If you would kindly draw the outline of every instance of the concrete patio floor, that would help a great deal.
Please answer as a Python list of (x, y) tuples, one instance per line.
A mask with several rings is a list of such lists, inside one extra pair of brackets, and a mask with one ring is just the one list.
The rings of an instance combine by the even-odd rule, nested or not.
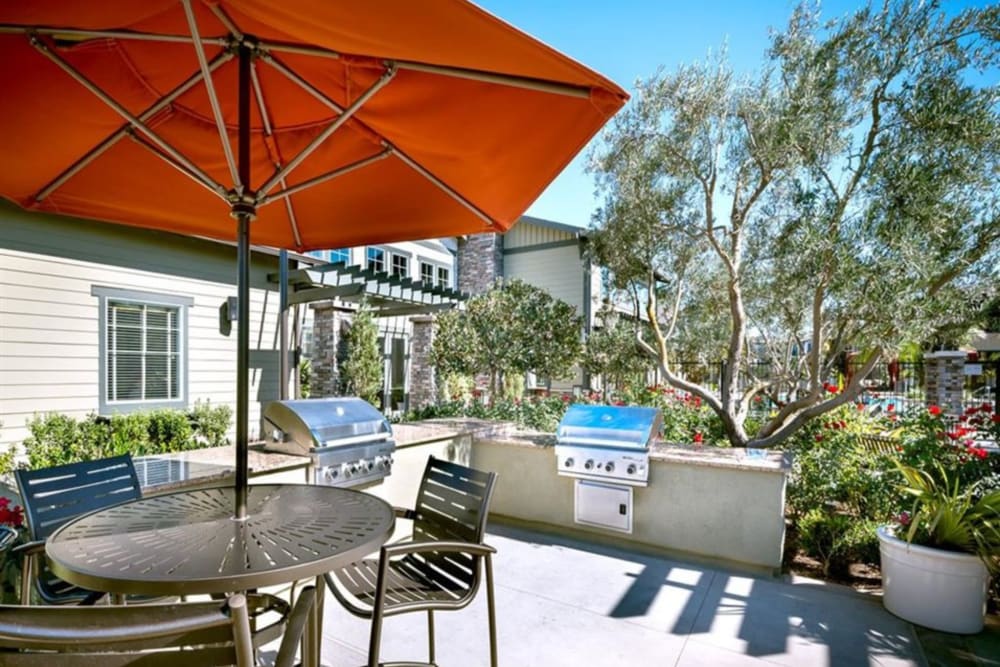
[[(912, 626), (886, 612), (879, 601), (845, 588), (806, 580), (792, 583), (577, 541), (504, 525), (491, 525), (487, 542), (498, 549), (495, 564), (499, 657), (502, 667), (662, 667), (778, 665), (801, 666), (842, 665), (927, 665)], [(475, 667), (488, 665), (485, 595), (464, 610), (437, 614), (438, 662), (443, 667)], [(332, 667), (356, 667), (365, 663), (369, 624), (348, 614), (328, 594), (324, 624), (323, 663)], [(417, 613), (385, 620), (382, 660), (426, 659), (425, 615)]]

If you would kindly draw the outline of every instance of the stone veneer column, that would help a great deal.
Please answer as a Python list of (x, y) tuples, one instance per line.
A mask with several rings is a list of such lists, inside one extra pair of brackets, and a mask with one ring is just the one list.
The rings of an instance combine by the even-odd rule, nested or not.
[(435, 369), (431, 362), (431, 352), (435, 330), (435, 318), (431, 315), (421, 315), (410, 318), (412, 325), (412, 331), (410, 351), (410, 366), (409, 409), (420, 409), (437, 402), (437, 390)]
[(963, 409), (962, 404), (964, 384), (964, 367), (967, 354), (961, 351), (941, 351), (925, 354), (924, 358), (925, 386), (925, 401), (929, 404), (937, 404), (945, 414), (960, 415)]
[(475, 295), (486, 292), (497, 279), (503, 276), (503, 236), (495, 233), (484, 233), (466, 236), (458, 239), (457, 268), (457, 286), (460, 291)]
[(339, 332), (342, 313), (330, 300), (309, 304), (313, 311), (313, 331), (311, 361), (312, 374), (310, 392), (312, 398), (338, 396), (340, 383), (337, 353), (339, 344)]

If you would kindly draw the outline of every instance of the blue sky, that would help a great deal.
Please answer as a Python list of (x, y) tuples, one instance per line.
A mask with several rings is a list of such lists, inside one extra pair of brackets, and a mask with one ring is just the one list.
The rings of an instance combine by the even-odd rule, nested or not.
[[(636, 79), (649, 78), (661, 65), (669, 72), (681, 64), (700, 61), (726, 43), (735, 70), (749, 72), (759, 68), (768, 44), (769, 29), (783, 27), (797, 3), (783, 0), (719, 0), (706, 2), (671, 0), (473, 0), (485, 9), (610, 78), (632, 93)], [(597, 202), (593, 194), (593, 177), (584, 172), (586, 150), (573, 161), (528, 210), (528, 214), (586, 228)], [(823, 18), (836, 18), (864, 5), (857, 0), (833, 0), (821, 3)], [(973, 3), (962, 0), (944, 0), (944, 6), (951, 10)]]

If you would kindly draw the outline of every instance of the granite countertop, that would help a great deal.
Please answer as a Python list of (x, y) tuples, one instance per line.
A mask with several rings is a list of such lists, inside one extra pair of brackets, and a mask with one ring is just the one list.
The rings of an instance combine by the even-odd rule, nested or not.
[[(142, 487), (159, 491), (181, 488), (192, 483), (226, 482), (235, 476), (236, 447), (229, 445), (153, 456), (135, 458), (134, 463)], [(308, 466), (310, 458), (262, 451), (260, 447), (251, 445), (248, 456), (249, 476)]]
[[(460, 435), (471, 435), (476, 438), (511, 446), (532, 447), (554, 447), (557, 441), (555, 435), (521, 428), (512, 423), (470, 419), (439, 419), (416, 423), (394, 425), (394, 434), (398, 428), (397, 444), (408, 444)], [(654, 461), (766, 472), (787, 472), (791, 466), (790, 456), (779, 450), (765, 450), (713, 447), (699, 447), (656, 441), (650, 449), (650, 458)], [(418, 438), (420, 432), (435, 437)]]

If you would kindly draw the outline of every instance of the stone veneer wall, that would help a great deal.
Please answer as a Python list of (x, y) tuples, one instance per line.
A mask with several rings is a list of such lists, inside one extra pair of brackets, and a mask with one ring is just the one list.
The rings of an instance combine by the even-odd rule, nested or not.
[(311, 366), (312, 372), (310, 396), (314, 398), (336, 396), (340, 394), (340, 380), (338, 355), (341, 343), (342, 328), (349, 319), (348, 314), (341, 308), (336, 307), (331, 301), (309, 304), (314, 311), (313, 322), (313, 336)]
[(431, 352), (435, 329), (435, 318), (429, 315), (411, 317), (412, 329), (410, 357), (409, 409), (420, 409), (436, 403), (437, 391), (435, 369), (431, 362)]
[(494, 232), (467, 236), (458, 240), (457, 273), (457, 286), (460, 291), (475, 295), (483, 293), (488, 290), (495, 280), (503, 276), (503, 236)]
[(963, 409), (964, 368), (967, 354), (961, 351), (940, 351), (926, 354), (924, 367), (925, 377), (925, 399), (928, 405), (935, 404), (942, 408), (945, 414), (960, 415)]

